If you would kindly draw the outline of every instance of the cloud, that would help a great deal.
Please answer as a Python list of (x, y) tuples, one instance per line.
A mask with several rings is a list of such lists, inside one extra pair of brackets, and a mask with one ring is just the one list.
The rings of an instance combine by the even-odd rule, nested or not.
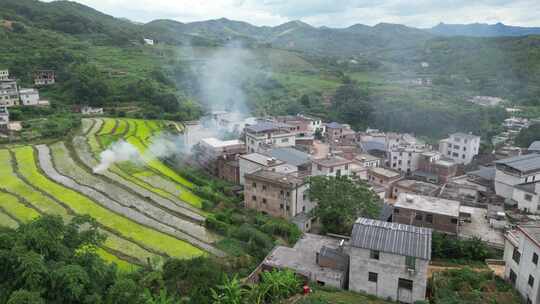
[(223, 17), (235, 20), (245, 21), (258, 25), (275, 25), (292, 20), (297, 19), (319, 26), (345, 27), (357, 23), (372, 25), (382, 22), (398, 23), (418, 27), (431, 27), (440, 22), (451, 23), (471, 23), (475, 22), (488, 23), (502, 22), (506, 24), (526, 26), (540, 26), (540, 1), (536, 0), (76, 0), (79, 2), (114, 16), (128, 18), (135, 21), (146, 22), (156, 19), (172, 19), (183, 22), (187, 22), (219, 18)]

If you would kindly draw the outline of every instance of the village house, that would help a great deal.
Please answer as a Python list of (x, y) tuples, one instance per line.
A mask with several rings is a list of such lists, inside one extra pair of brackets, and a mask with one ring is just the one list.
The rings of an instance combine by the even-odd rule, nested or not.
[(428, 267), (431, 256), (431, 245), (432, 233), (431, 229), (418, 227), (363, 218), (360, 218), (355, 222), (351, 236), (349, 254), (349, 289), (358, 292), (363, 292), (402, 303), (412, 303), (425, 299), (426, 294)]
[(5, 106), (0, 105), (0, 131), (5, 131), (8, 129), (9, 119), (9, 112), (7, 107)]
[(540, 153), (540, 141), (535, 141), (531, 143), (527, 150), (529, 154), (530, 153)]
[(246, 145), (249, 153), (259, 153), (273, 147), (291, 147), (295, 146), (295, 141), (297, 132), (296, 127), (281, 123), (277, 123), (268, 121), (261, 121), (253, 125), (248, 125), (244, 128)]
[(21, 100), (21, 105), (28, 106), (46, 106), (50, 103), (46, 100), (41, 100), (39, 95), (39, 91), (37, 89), (31, 88), (22, 88), (19, 90), (20, 102)]
[(322, 130), (322, 120), (313, 118), (303, 115), (299, 114), (297, 115), (278, 116), (274, 118), (275, 122), (286, 124), (294, 127), (297, 133), (297, 141), (299, 137), (300, 138), (313, 137), (317, 129)]
[(391, 197), (395, 199), (401, 194), (403, 193), (416, 194), (428, 196), (436, 196), (440, 190), (439, 186), (429, 183), (415, 180), (406, 179), (400, 180), (392, 184)]
[(347, 176), (351, 175), (351, 167), (352, 161), (339, 156), (328, 155), (326, 158), (312, 159), (312, 165), (311, 174), (314, 176)]
[(16, 81), (7, 79), (9, 80), (0, 81), (0, 105), (7, 106), (7, 107), (19, 105), (19, 94), (17, 85)]
[(80, 108), (80, 113), (83, 115), (100, 115), (104, 114), (103, 108), (99, 107), (84, 106)]
[(326, 131), (325, 135), (327, 142), (331, 145), (347, 145), (356, 143), (356, 132), (350, 128), (350, 126), (346, 124), (342, 124), (335, 122), (330, 123), (326, 124)]
[(292, 147), (284, 147), (282, 148), (274, 148), (267, 151), (263, 154), (268, 155), (268, 156), (277, 160), (282, 161), (287, 164), (296, 167), (299, 175), (307, 176), (311, 174), (312, 164), (311, 155), (299, 150)]
[(457, 235), (459, 231), (460, 207), (460, 202), (456, 201), (420, 195), (401, 193), (394, 204), (394, 208), (392, 221), (398, 223), (430, 228), (438, 231)]
[(512, 199), (517, 206), (519, 210), (530, 213), (540, 214), (540, 180), (536, 181), (522, 184), (515, 185), (513, 191), (513, 195)]
[(200, 141), (195, 157), (198, 163), (211, 174), (227, 181), (238, 184), (240, 176), (238, 160), (238, 156), (244, 154), (246, 149), (245, 144), (239, 140), (232, 140), (224, 141), (211, 137), (213, 138), (205, 138)]
[(0, 81), (5, 81), (9, 80), (9, 70), (5, 69), (1, 69), (0, 72)]
[(449, 138), (444, 139), (439, 142), (439, 150), (442, 155), (453, 160), (457, 163), (467, 165), (473, 160), (474, 156), (478, 155), (479, 151), (480, 143), (480, 137), (471, 134), (459, 133), (454, 133), (449, 136)]
[(290, 220), (296, 224), (302, 231), (309, 231), (311, 228), (312, 217), (307, 214), (315, 207), (315, 203), (310, 200), (308, 194), (309, 185), (307, 180), (290, 173), (275, 172), (269, 170), (261, 169), (252, 173), (245, 174), (244, 199), (245, 207), (256, 210), (275, 217), (279, 217)]
[(377, 167), (378, 168), (369, 168), (367, 173), (368, 179), (368, 183), (376, 187), (383, 187), (386, 191), (386, 197), (390, 196), (391, 188), (392, 184), (397, 181), (401, 179), (401, 174), (398, 172), (389, 169)]
[(369, 168), (376, 168), (381, 166), (382, 159), (378, 157), (368, 154), (364, 153), (356, 155), (352, 161), (353, 163), (351, 169), (352, 175), (359, 178), (361, 180), (367, 180), (368, 176), (367, 171), (368, 173)]
[(456, 176), (458, 171), (458, 164), (451, 159), (441, 156), (439, 152), (430, 151), (421, 154), (418, 161), (418, 170), (412, 174), (416, 176), (430, 177), (437, 178), (434, 180), (427, 180), (430, 182), (440, 183), (443, 184), (448, 182), (452, 178)]
[(394, 148), (388, 151), (388, 158), (389, 166), (393, 169), (401, 172), (404, 174), (409, 175), (414, 171), (418, 170), (419, 166), (419, 162), (420, 156), (426, 151), (423, 149), (399, 147), (398, 148)]
[(540, 180), (540, 154), (528, 154), (495, 161), (495, 169), (496, 167), (494, 183), (496, 194), (506, 199), (508, 204), (512, 204), (513, 192), (516, 185), (538, 181)]
[(250, 153), (243, 155), (239, 155), (238, 159), (239, 163), (239, 181), (240, 185), (244, 185), (244, 176), (249, 173), (252, 173), (260, 169), (264, 169), (277, 172), (290, 173), (294, 173), (298, 171), (298, 168), (292, 165), (285, 163), (284, 161), (278, 160), (269, 156), (258, 153)]
[(285, 269), (293, 271), (305, 280), (317, 283), (317, 285), (346, 289), (348, 284), (349, 258), (348, 254), (345, 252), (343, 239), (336, 238), (307, 233), (305, 232), (292, 248), (284, 246), (276, 246), (268, 255), (257, 269), (248, 279), (252, 282), (258, 282), (260, 272), (276, 269), (284, 270)]
[(539, 303), (540, 299), (539, 286), (540, 288), (540, 268), (538, 267), (540, 251), (540, 225), (537, 223), (519, 225), (513, 230), (508, 231), (505, 235), (505, 243), (504, 252), (505, 270), (504, 277), (516, 289), (523, 299), (524, 303)]
[(55, 71), (51, 70), (38, 70), (33, 73), (34, 84), (37, 86), (42, 86), (51, 85), (55, 83), (56, 79), (56, 75)]

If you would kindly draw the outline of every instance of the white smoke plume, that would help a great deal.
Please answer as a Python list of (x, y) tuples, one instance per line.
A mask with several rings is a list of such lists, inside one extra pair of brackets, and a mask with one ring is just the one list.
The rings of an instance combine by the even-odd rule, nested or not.
[(106, 150), (100, 153), (100, 164), (93, 169), (93, 173), (101, 173), (108, 169), (112, 165), (119, 162), (130, 161), (134, 163), (141, 163), (142, 158), (137, 148), (132, 145), (124, 140), (121, 140), (114, 143)]

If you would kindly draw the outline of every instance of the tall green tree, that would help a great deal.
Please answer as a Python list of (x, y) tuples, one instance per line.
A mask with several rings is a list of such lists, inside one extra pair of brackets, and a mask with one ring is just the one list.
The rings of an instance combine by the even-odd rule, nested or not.
[(530, 127), (522, 129), (515, 139), (515, 143), (519, 146), (524, 148), (528, 148), (532, 142), (540, 140), (540, 124), (534, 124), (530, 126)]
[(364, 184), (360, 184), (352, 180), (345, 176), (339, 177), (316, 176), (310, 179), (310, 186), (309, 195), (311, 200), (317, 203), (317, 207), (313, 208), (313, 215), (317, 216), (321, 221), (323, 230), (327, 232), (342, 234), (350, 234), (353, 223), (359, 217), (367, 217), (374, 218), (378, 216), (381, 206), (379, 197)]
[(351, 125), (353, 128), (358, 129), (367, 127), (370, 121), (373, 109), (367, 89), (362, 89), (358, 83), (347, 78), (345, 78), (344, 82), (337, 90), (333, 98), (331, 108), (331, 116), (336, 120), (345, 122)]

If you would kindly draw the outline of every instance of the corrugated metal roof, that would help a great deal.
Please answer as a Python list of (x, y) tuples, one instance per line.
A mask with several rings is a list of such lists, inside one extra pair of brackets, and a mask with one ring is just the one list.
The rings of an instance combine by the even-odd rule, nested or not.
[(277, 159), (285, 162), (292, 165), (297, 166), (303, 165), (311, 161), (310, 155), (306, 153), (293, 148), (287, 147), (282, 148), (275, 148), (270, 150), (268, 154), (273, 157)]
[(540, 141), (535, 141), (533, 142), (532, 142), (528, 149), (530, 151), (539, 151), (540, 153)]
[(355, 223), (353, 229), (350, 244), (355, 247), (374, 250), (407, 256), (415, 257), (427, 260), (431, 260), (431, 247), (432, 231), (431, 229), (402, 224), (385, 222), (366, 218), (359, 218)]
[(526, 172), (540, 170), (540, 154), (530, 154), (518, 156), (513, 157), (496, 161), (495, 163), (505, 165), (512, 168), (522, 172)]

